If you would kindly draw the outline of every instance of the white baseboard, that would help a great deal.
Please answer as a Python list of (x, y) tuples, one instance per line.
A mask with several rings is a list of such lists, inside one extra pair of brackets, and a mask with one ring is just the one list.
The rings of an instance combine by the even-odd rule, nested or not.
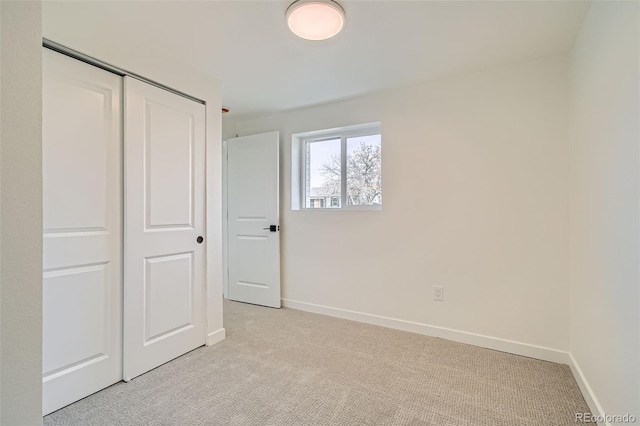
[(206, 346), (211, 346), (215, 344), (220, 342), (225, 339), (225, 330), (226, 329), (222, 328), (214, 332), (208, 334), (206, 340)]
[(562, 364), (570, 364), (569, 354), (563, 351), (479, 334), (392, 318), (320, 305), (287, 299), (281, 299), (284, 307), (320, 314), (390, 328), (454, 341), (495, 350)]
[[(577, 362), (571, 353), (569, 353), (569, 365), (582, 394), (590, 409), (591, 413), (595, 416), (603, 415), (604, 411)], [(601, 426), (610, 426), (610, 423), (606, 422), (607, 423), (597, 423)]]

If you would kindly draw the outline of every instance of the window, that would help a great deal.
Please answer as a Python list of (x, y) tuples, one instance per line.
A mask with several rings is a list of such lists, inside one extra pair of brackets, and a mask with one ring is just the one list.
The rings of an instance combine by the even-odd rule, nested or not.
[(308, 204), (308, 208), (324, 208), (325, 206), (325, 202), (324, 198), (320, 197), (311, 197)]
[[(292, 185), (292, 192), (298, 190), (299, 194), (292, 193), (293, 208), (300, 206), (307, 209), (380, 209), (382, 204), (382, 172), (380, 123), (293, 135), (293, 145), (294, 172), (298, 171), (300, 175), (300, 185)], [(295, 164), (298, 157), (299, 164)]]

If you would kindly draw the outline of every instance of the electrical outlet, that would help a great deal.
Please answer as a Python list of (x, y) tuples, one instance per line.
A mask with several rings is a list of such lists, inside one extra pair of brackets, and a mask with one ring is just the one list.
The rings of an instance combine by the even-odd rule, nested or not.
[(433, 300), (438, 301), (444, 301), (444, 287), (440, 286), (434, 286), (433, 289)]

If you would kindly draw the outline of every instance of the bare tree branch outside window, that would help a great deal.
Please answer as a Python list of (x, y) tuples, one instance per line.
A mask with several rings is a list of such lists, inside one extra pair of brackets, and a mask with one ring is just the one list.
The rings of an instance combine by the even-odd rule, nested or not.
[[(360, 145), (347, 155), (347, 192), (346, 197), (348, 205), (366, 205), (381, 204), (382, 188), (381, 149), (380, 145), (360, 142)], [(330, 196), (339, 196), (341, 189), (341, 164), (339, 155), (332, 155), (329, 161), (322, 166), (322, 175), (325, 180), (319, 191)]]

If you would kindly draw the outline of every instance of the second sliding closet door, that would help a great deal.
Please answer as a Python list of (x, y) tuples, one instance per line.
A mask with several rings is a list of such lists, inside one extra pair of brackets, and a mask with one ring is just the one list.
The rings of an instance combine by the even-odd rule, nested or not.
[(205, 343), (204, 265), (205, 137), (205, 106), (196, 102), (129, 77), (125, 77), (125, 275), (124, 302), (124, 380), (129, 380)]

